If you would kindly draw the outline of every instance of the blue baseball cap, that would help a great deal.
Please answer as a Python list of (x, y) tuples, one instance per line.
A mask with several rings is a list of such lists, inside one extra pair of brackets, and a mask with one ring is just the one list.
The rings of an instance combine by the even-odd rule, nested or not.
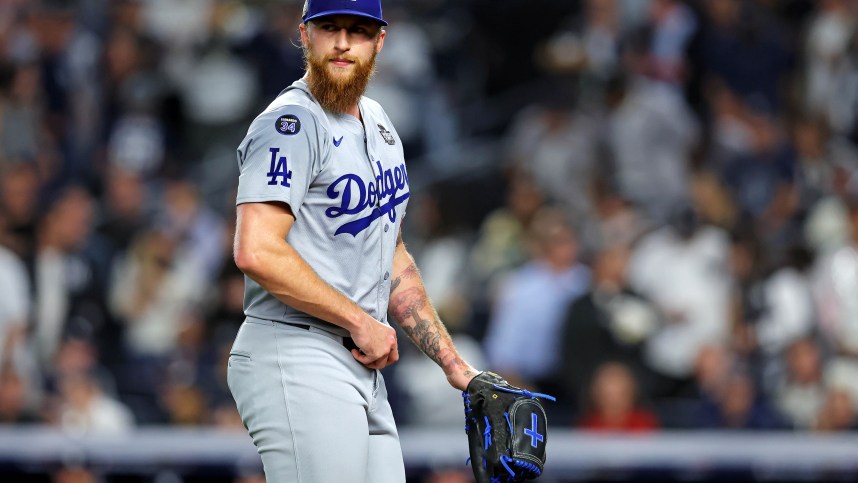
[(332, 15), (353, 15), (372, 19), (384, 26), (389, 25), (382, 17), (382, 13), (381, 0), (307, 0), (304, 14), (302, 18), (305, 23), (309, 21), (320, 17)]

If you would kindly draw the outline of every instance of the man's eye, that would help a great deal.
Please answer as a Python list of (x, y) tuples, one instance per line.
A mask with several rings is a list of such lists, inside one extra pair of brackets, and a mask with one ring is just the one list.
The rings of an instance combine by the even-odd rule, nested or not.
[(321, 28), (326, 31), (331, 32), (339, 30), (340, 29), (336, 26), (332, 24), (323, 24)]

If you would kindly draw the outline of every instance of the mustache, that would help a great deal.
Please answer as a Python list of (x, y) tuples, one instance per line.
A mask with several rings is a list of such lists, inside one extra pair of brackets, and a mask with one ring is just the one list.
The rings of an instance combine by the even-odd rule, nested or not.
[[(345, 52), (337, 53), (329, 53), (316, 56), (310, 47), (304, 50), (305, 64), (308, 74), (308, 82), (310, 90), (324, 109), (333, 112), (342, 113), (357, 105), (367, 86), (369, 80), (374, 72), (376, 51), (367, 59), (363, 59)], [(346, 61), (352, 64), (349, 75), (337, 74), (335, 67), (329, 64), (333, 61)]]

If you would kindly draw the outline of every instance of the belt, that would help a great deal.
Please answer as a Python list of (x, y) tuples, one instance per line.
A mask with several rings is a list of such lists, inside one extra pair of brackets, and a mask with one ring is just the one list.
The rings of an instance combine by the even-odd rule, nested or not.
[[(351, 337), (343, 337), (342, 342), (343, 346), (349, 350), (356, 349), (360, 350)], [(280, 322), (282, 324), (301, 329), (310, 331), (311, 327), (310, 325), (285, 322)]]

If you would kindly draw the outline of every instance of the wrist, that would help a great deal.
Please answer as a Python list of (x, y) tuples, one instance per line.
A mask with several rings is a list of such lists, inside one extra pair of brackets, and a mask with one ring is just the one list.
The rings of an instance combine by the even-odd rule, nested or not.
[(465, 367), (459, 368), (451, 372), (447, 372), (447, 378), (450, 384), (455, 388), (464, 392), (473, 378), (481, 372), (471, 366), (466, 364)]
[(366, 319), (366, 314), (361, 309), (356, 306), (354, 310), (348, 312), (343, 318), (343, 322), (341, 326), (353, 335), (361, 332), (364, 327), (366, 327), (367, 320)]

